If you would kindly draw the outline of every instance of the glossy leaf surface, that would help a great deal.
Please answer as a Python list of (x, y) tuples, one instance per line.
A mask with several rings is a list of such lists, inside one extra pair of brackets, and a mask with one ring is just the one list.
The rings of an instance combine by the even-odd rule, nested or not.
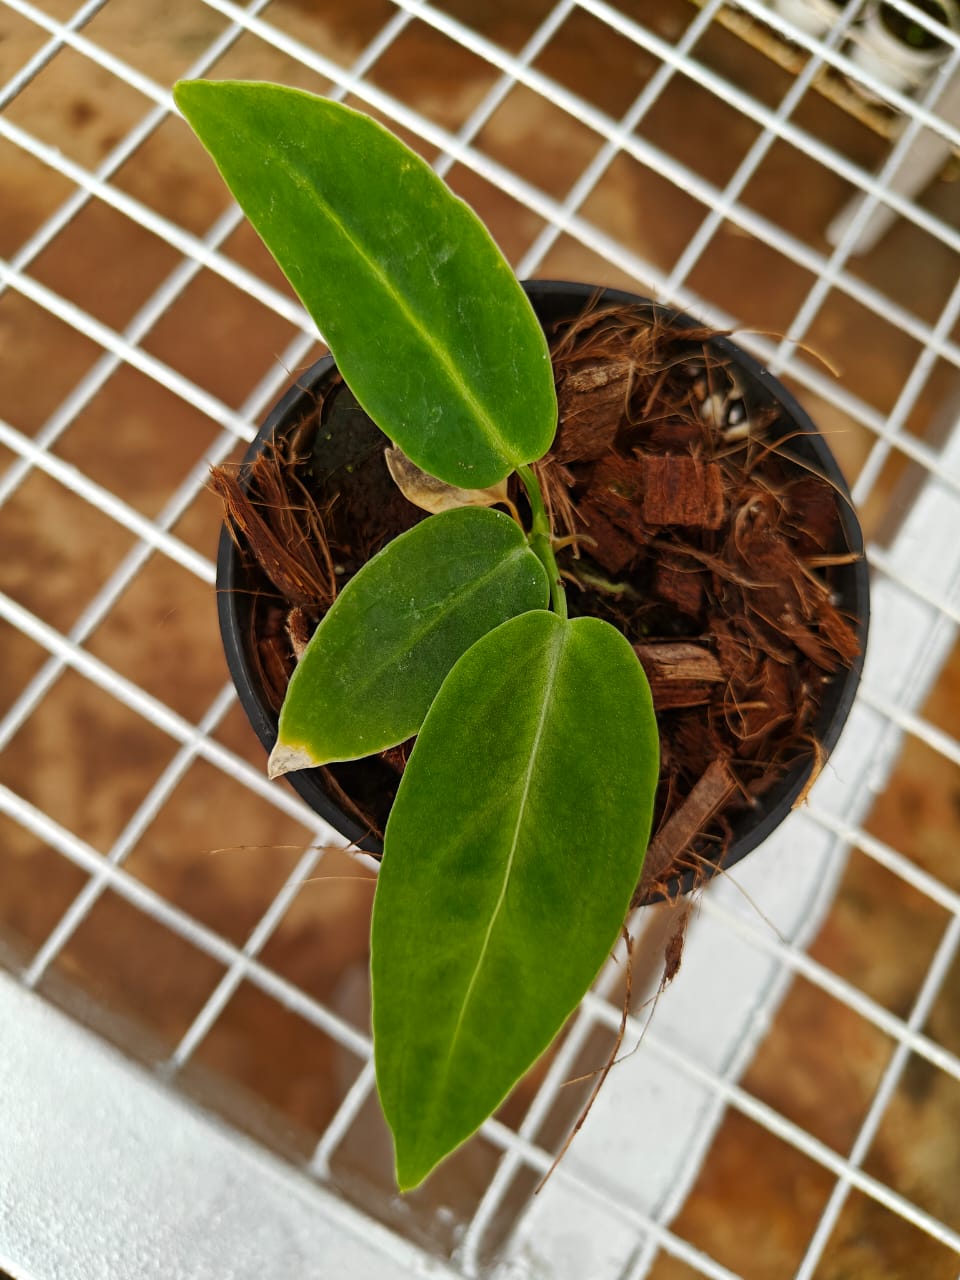
[(537, 611), (513, 619), (481, 639), (455, 665), (431, 707), (408, 763), (387, 827), (372, 928), (373, 1025), (378, 1088), (395, 1139), (398, 1185), (409, 1190), (485, 1120), (553, 1039), (592, 981), (615, 942), (640, 874), (649, 833), (658, 774), (658, 736), (648, 685), (630, 644), (611, 625), (589, 617), (564, 622), (555, 614)]
[(296, 768), (361, 757), (400, 743), (417, 732), (441, 683), (457, 659), (482, 635), (519, 613), (545, 607), (549, 591), (545, 570), (528, 546), (521, 528), (502, 512), (466, 506), (428, 518), (392, 541), (365, 565), (343, 589), (314, 634), (292, 676), (280, 717), (278, 744), (271, 757), (272, 776)]
[(329, 100), (280, 86), (259, 83), (186, 81), (175, 87), (175, 102), (212, 156), (229, 187), (320, 328), (346, 380), (369, 415), (417, 465), (446, 482), (465, 488), (485, 488), (548, 450), (556, 427), (557, 409), (548, 347), (533, 311), (511, 269), (479, 219), (414, 152), (371, 118)]

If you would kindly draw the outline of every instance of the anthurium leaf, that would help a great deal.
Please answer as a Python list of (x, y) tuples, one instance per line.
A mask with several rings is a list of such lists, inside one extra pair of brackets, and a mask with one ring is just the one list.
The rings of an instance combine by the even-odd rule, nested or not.
[(515, 618), (480, 639), (454, 666), (432, 705), (410, 757), (388, 823), (372, 926), (373, 1026), (377, 1081), (383, 1108), (395, 1138), (398, 1185), (411, 1189), (483, 1122), (551, 1041), (589, 986), (616, 940), (643, 865), (658, 774), (658, 737), (649, 688), (631, 645), (611, 625), (590, 617), (567, 621), (538, 610)]
[(417, 155), (371, 118), (341, 105), (297, 90), (263, 83), (183, 81), (174, 90), (177, 105), (212, 156), (223, 177), (323, 333), (345, 379), (368, 414), (417, 465), (446, 482), (465, 488), (484, 488), (547, 451), (556, 427), (557, 411), (549, 352), (535, 315), (513, 272), (479, 219)]
[(518, 525), (505, 514), (485, 508), (463, 507), (430, 517), (390, 542), (347, 584), (317, 628), (293, 674), (280, 715), (278, 741), (270, 759), (270, 776), (313, 765), (358, 758), (397, 744), (416, 733), (442, 681), (458, 658), (480, 637), (516, 614), (545, 607), (549, 593), (547, 575)]

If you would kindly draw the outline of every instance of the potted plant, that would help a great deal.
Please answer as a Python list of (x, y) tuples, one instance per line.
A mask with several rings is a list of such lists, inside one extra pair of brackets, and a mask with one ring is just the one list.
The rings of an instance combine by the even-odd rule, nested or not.
[[(904, 11), (889, 3), (873, 3), (867, 6), (862, 23), (854, 34), (849, 50), (852, 61), (894, 89), (908, 93), (921, 87), (945, 59), (950, 47), (930, 24), (916, 20)], [(955, 32), (960, 31), (960, 9), (954, 0), (910, 0), (918, 10), (932, 20)]]
[[(753, 360), (675, 312), (617, 294), (549, 283), (521, 287), (482, 224), (421, 159), (366, 115), (298, 91), (264, 84), (181, 82), (175, 99), (328, 341), (333, 357), (316, 365), (270, 416), (239, 477), (218, 477), (232, 519), (218, 574), (223, 632), (242, 701), (281, 772), (352, 840), (383, 851), (371, 935), (374, 1049), (379, 1096), (394, 1136), (398, 1186), (410, 1189), (481, 1125), (561, 1029), (614, 945), (631, 902), (689, 887), (705, 863), (728, 863), (761, 840), (803, 790), (817, 757), (833, 745), (856, 686), (867, 614), (861, 540), (836, 466), (799, 407)], [(711, 608), (717, 613), (708, 643), (689, 642)], [(749, 764), (755, 744), (771, 744), (766, 765)], [(746, 749), (737, 767), (723, 734)]]

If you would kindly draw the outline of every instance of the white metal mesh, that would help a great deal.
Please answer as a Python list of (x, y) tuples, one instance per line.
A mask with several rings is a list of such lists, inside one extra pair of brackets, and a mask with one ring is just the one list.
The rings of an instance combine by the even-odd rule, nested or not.
[[(29, 929), (12, 910), (10, 963), (23, 979), (281, 1150), (287, 1140), (260, 1115), (254, 1072), (234, 1097), (221, 1053), (195, 1061), (226, 1034), (237, 1056), (256, 1053), (225, 1016), (244, 998), (280, 1006), (331, 1045), (336, 1098), (292, 1158), (469, 1275), (825, 1277), (844, 1273), (852, 1198), (882, 1208), (906, 1233), (878, 1226), (879, 1275), (956, 1275), (960, 1217), (871, 1155), (914, 1070), (944, 1097), (936, 1122), (957, 1133), (960, 1037), (930, 1024), (943, 999), (959, 1000), (960, 879), (954, 866), (878, 829), (874, 810), (913, 742), (940, 771), (960, 767), (949, 680), (936, 706), (928, 701), (954, 654), (960, 613), (959, 202), (904, 186), (918, 146), (945, 162), (960, 142), (960, 39), (947, 30), (944, 66), (914, 97), (888, 87), (854, 60), (860, 8), (851, 5), (822, 37), (812, 37), (759, 0), (610, 4), (595, 0), (501, 6), (369, 0), (351, 12), (278, 0), (50, 3), (1, 0), (0, 61), (0, 234), (0, 372), (0, 534), (27, 559), (0, 597), (0, 616), (16, 654), (0, 721), (0, 811), (9, 825), (9, 897), (42, 890), (23, 867), (50, 852), (64, 886)], [(631, 1018), (627, 1040), (644, 1044), (613, 1076), (585, 1131), (540, 1197), (530, 1195), (560, 1142), (566, 1080), (600, 1057), (620, 1019), (616, 967), (586, 1001), (522, 1111), (490, 1121), (456, 1185), (402, 1208), (340, 1156), (352, 1139), (377, 1151), (373, 1076), (362, 1002), (291, 977), (267, 956), (341, 841), (288, 791), (266, 781), (257, 749), (231, 723), (237, 704), (229, 684), (157, 687), (110, 636), (119, 609), (160, 564), (178, 575), (170, 612), (192, 608), (192, 578), (212, 597), (214, 520), (203, 489), (209, 466), (232, 456), (316, 345), (312, 324), (263, 256), (244, 240), (240, 212), (212, 197), (190, 205), (201, 162), (175, 173), (183, 203), (145, 195), (150, 157), (191, 154), (168, 92), (175, 75), (265, 75), (265, 69), (373, 110), (410, 135), (493, 223), (521, 276), (570, 274), (658, 294), (722, 326), (744, 324), (740, 341), (811, 400), (837, 443), (870, 532), (876, 616), (862, 692), (836, 758), (809, 803), (736, 877), (752, 901), (725, 883), (703, 895), (687, 964), (645, 1032), (646, 1012)], [(296, 846), (265, 877), (256, 912), (193, 914), (142, 854), (200, 768), (212, 795), (223, 777), (252, 799), (258, 824)], [(866, 1093), (831, 1140), (750, 1086), (783, 1006), (801, 988), (872, 1036)], [(878, 883), (899, 885), (933, 933), (909, 1000), (895, 1009), (822, 958), (816, 947), (852, 849)], [(731, 1116), (803, 1164), (791, 1243), (764, 1269), (724, 1242), (722, 1199), (708, 1220), (711, 1168)], [(203, 961), (203, 995), (163, 1020), (140, 1012), (159, 1039), (140, 1049), (129, 1011), (89, 958), (107, 945), (104, 904), (117, 902), (144, 920), (144, 950), (166, 935)], [(160, 467), (168, 421), (176, 421), (173, 468), (161, 500), (145, 499), (134, 474), (108, 465), (115, 438), (88, 428), (122, 377), (135, 377), (148, 406), (155, 386), (168, 398), (150, 425), (139, 465)], [(160, 265), (146, 272), (135, 305), (112, 307), (111, 271), (136, 277), (135, 262), (80, 281), (55, 255), (91, 214), (102, 220), (101, 249), (120, 222), (140, 231)], [(42, 532), (31, 563), (28, 508), (51, 492), (49, 521), (89, 508), (104, 517), (78, 544), (117, 548), (89, 569), (74, 563), (72, 604), (42, 583), (61, 581)], [(227, 319), (232, 299), (254, 337), (237, 395), (190, 358), (170, 329), (198, 312), (201, 286), (214, 318), (194, 346), (247, 340)], [(804, 235), (790, 209), (808, 190), (787, 187), (773, 216), (753, 190), (778, 155), (800, 183), (826, 181), (834, 202), (818, 231)], [(97, 778), (59, 748), (51, 718), (66, 690), (92, 711), (83, 735), (108, 738)], [(502, 114), (518, 97), (560, 143), (557, 182), (510, 142)], [(861, 254), (879, 213), (938, 274), (909, 278)], [(835, 378), (807, 348), (856, 350), (858, 317), (875, 346), (876, 377)], [(686, 156), (684, 129), (706, 138), (739, 120), (745, 133), (723, 176)], [(856, 97), (851, 80), (873, 95), (864, 108), (889, 136), (850, 135), (823, 92)], [(756, 311), (763, 289), (721, 269), (737, 244), (764, 252), (774, 306)], [(46, 324), (60, 347), (22, 385), (16, 363)], [(797, 74), (768, 77), (748, 41), (793, 52)], [(582, 32), (594, 78), (565, 75), (572, 31)], [(619, 67), (639, 88), (617, 115), (603, 89)], [(112, 93), (122, 96), (108, 135), (88, 144), (89, 113), (107, 116)], [(663, 125), (664, 102), (679, 110), (689, 95), (698, 111), (672, 131)], [(98, 787), (110, 797), (128, 775), (112, 823), (98, 817)], [(657, 224), (657, 200), (668, 224), (675, 199), (685, 230), (680, 240)], [(20, 184), (42, 180), (55, 194), (34, 209)], [(217, 672), (216, 637), (198, 629), (206, 666)], [(68, 72), (85, 85), (80, 106), (64, 106)], [(190, 866), (202, 878), (214, 855), (208, 848)], [(749, 330), (776, 317), (783, 337)], [(423, 47), (407, 83), (401, 60)], [(630, 1152), (618, 1152), (618, 1133), (631, 1129)], [(46, 749), (24, 768), (24, 747)], [(904, 0), (892, 7), (928, 22)]]

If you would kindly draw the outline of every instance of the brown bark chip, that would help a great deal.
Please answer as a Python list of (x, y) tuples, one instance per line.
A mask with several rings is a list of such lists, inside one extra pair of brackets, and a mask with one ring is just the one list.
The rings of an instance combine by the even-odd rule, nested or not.
[(677, 562), (670, 563), (665, 556), (654, 567), (654, 593), (661, 600), (676, 607), (680, 613), (691, 619), (698, 618), (703, 610), (705, 590), (705, 574), (688, 563), (686, 567)]
[(584, 532), (591, 541), (583, 543), (591, 558), (610, 573), (619, 574), (637, 558), (637, 544), (616, 528), (594, 501), (588, 500), (580, 504), (579, 510), (584, 526)]
[(630, 359), (587, 360), (571, 366), (560, 381), (558, 387), (559, 425), (552, 452), (559, 462), (596, 460), (604, 457), (611, 449), (628, 401), (632, 365)]
[(641, 644), (633, 646), (649, 682), (656, 712), (677, 708), (704, 705), (712, 701), (715, 696), (715, 685), (725, 679), (716, 657), (705, 646), (684, 642)]
[(787, 498), (787, 503), (791, 521), (796, 531), (795, 549), (800, 556), (812, 555), (826, 550), (837, 543), (840, 524), (837, 506), (837, 495), (817, 477), (808, 476), (791, 485)]
[(644, 463), (612, 453), (597, 464), (587, 487), (590, 502), (621, 530), (637, 539), (642, 539), (644, 530), (641, 514), (644, 489)]
[(634, 902), (640, 902), (647, 893), (675, 867), (686, 851), (693, 848), (696, 837), (737, 790), (737, 783), (725, 758), (716, 758), (709, 766), (671, 817), (660, 826), (646, 853), (640, 884)]
[(705, 462), (693, 457), (659, 456), (646, 455), (642, 458), (643, 476), (642, 512), (645, 522), (652, 526), (676, 525), (709, 530), (718, 529), (723, 522), (724, 506), (720, 467), (714, 462)]

